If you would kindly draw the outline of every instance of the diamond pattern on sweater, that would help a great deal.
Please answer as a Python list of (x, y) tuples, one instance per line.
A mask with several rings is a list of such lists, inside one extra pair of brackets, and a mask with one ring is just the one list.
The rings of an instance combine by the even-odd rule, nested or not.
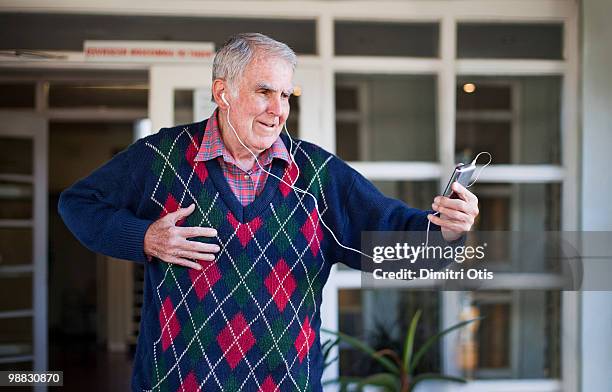
[(199, 384), (193, 371), (192, 370), (185, 378), (179, 387), (176, 392), (200, 392), (201, 388), (200, 390)]
[(230, 223), (234, 229), (237, 229), (237, 235), (242, 246), (245, 247), (253, 238), (253, 237), (262, 225), (262, 219), (258, 216), (249, 222), (245, 224), (239, 222), (231, 212), (232, 211), (228, 211), (227, 218)]
[[(163, 355), (159, 355), (156, 365), (152, 371), (155, 375), (156, 382), (159, 382), (160, 378), (165, 376), (168, 372), (165, 358)], [(168, 389), (167, 384), (161, 384), (159, 389), (164, 391), (168, 391)]]
[[(270, 371), (272, 371), (282, 364), (284, 358), (282, 354), (286, 355), (292, 347), (292, 343), (290, 335), (286, 328), (285, 324), (279, 317), (271, 322), (271, 330), (262, 335), (257, 343), (261, 351), (265, 354), (267, 353), (266, 362)], [(274, 342), (276, 342), (277, 347), (275, 347)]]
[[(176, 211), (180, 208), (180, 206), (176, 199), (174, 198), (172, 194), (169, 194), (164, 204), (164, 208), (160, 214), (160, 218), (161, 218), (167, 215)], [(184, 217), (175, 224), (178, 226), (182, 226), (185, 221)]]
[(256, 342), (255, 338), (248, 325), (242, 313), (240, 311), (217, 336), (217, 342), (225, 354), (225, 358), (231, 368), (234, 369), (253, 346)]
[(315, 306), (316, 298), (316, 293), (322, 292), (322, 285), (320, 280), (316, 279), (318, 267), (316, 266), (308, 266), (306, 274), (303, 278), (298, 280), (298, 291), (300, 296), (304, 301), (304, 305), (308, 310)]
[(162, 308), (159, 314), (160, 327), (163, 328), (162, 333), (162, 347), (163, 351), (166, 351), (180, 331), (181, 327), (179, 322), (174, 311), (174, 307), (170, 297), (166, 297), (163, 303)]
[(311, 392), (312, 390), (312, 384), (309, 383), (309, 378), (307, 374), (304, 373), (306, 372), (301, 371), (298, 375), (296, 380), (298, 385), (299, 385), (301, 390), (304, 392)]
[[(306, 392), (319, 384), (320, 364), (313, 362), (313, 354), (307, 359), (318, 334), (309, 323), (317, 318), (321, 287), (329, 268), (321, 244), (323, 232), (311, 198), (294, 192), (289, 187), (277, 189), (274, 201), (249, 222), (239, 222), (224, 202), (210, 177), (214, 170), (200, 178), (192, 163), (188, 144), (201, 139), (198, 131), (191, 136), (186, 128), (168, 147), (152, 146), (163, 164), (164, 175), (172, 173), (171, 185), (164, 188), (161, 177), (150, 197), (156, 208), (165, 207), (172, 213), (173, 200), (177, 208), (196, 202), (196, 209), (182, 224), (188, 226), (216, 227), (220, 234), (215, 238), (194, 238), (190, 240), (218, 243), (222, 248), (214, 267), (206, 271), (197, 271), (175, 266), (169, 269), (153, 265), (154, 282), (157, 286), (156, 306), (158, 310), (167, 293), (171, 293), (179, 328), (178, 335), (171, 339), (172, 351), (160, 350), (167, 338), (163, 333), (156, 336), (157, 356), (152, 355), (151, 392), (165, 390), (172, 392), (193, 373), (202, 390), (247, 391), (288, 390)], [(328, 208), (323, 191), (328, 180), (320, 176), (328, 162), (319, 156), (311, 159), (300, 146), (298, 154), (303, 155), (299, 169), (309, 168), (314, 177), (303, 178), (310, 192), (315, 191), (323, 215)], [(188, 153), (182, 154), (179, 165), (171, 164), (174, 149)], [(282, 175), (292, 183), (295, 167), (288, 167)], [(319, 162), (322, 166), (313, 168), (313, 162)]]
[(285, 198), (290, 193), (292, 189), (289, 185), (295, 185), (295, 182), (299, 173), (298, 168), (293, 161), (292, 161), (289, 167), (285, 169), (285, 171), (281, 181), (279, 183), (279, 189)]
[[(224, 271), (223, 280), (228, 290), (235, 290), (232, 296), (237, 303), (242, 307), (243, 307), (249, 302), (250, 298), (247, 288), (253, 293), (257, 293), (261, 285), (261, 279), (258, 277), (254, 277), (252, 268), (252, 262), (244, 252), (234, 259), (234, 268)], [(245, 279), (241, 282), (240, 276), (241, 276)], [(248, 274), (249, 268), (251, 270)]]
[(216, 262), (201, 262), (203, 267), (200, 271), (189, 268), (189, 275), (196, 292), (197, 297), (201, 301), (215, 284), (221, 277), (219, 269)]
[(318, 200), (329, 181), (329, 175), (326, 166), (324, 165), (325, 159), (319, 152), (315, 152), (310, 155), (308, 164), (301, 166), (305, 178), (310, 178), (315, 179), (307, 190), (312, 193)]
[(273, 216), (267, 219), (265, 225), (268, 232), (271, 238), (275, 238), (273, 242), (282, 255), (291, 244), (291, 240), (295, 239), (299, 229), (297, 224), (293, 216), (285, 204), (283, 204), (277, 207), (272, 206), (273, 212)]
[(309, 318), (307, 315), (302, 325), (302, 329), (298, 335), (295, 341), (294, 345), (297, 351), (299, 361), (301, 363), (308, 352), (310, 348), (314, 342), (315, 338), (315, 331), (311, 328)]
[(195, 335), (199, 341), (196, 341), (187, 349), (190, 360), (190, 364), (192, 369), (203, 359), (202, 349), (206, 350), (214, 339), (212, 332), (209, 328), (202, 328), (196, 335), (196, 330), (204, 323), (206, 316), (202, 308), (203, 307), (192, 307), (191, 314), (193, 322), (189, 321), (184, 323), (181, 334), (185, 342), (189, 342)]
[(283, 312), (292, 294), (296, 288), (296, 282), (294, 277), (284, 259), (280, 259), (266, 278), (264, 282), (265, 285), (276, 304), (276, 305), (280, 312)]
[(152, 169), (155, 174), (166, 187), (169, 190), (176, 176), (173, 171), (169, 166), (170, 165), (175, 168), (178, 168), (181, 160), (181, 155), (175, 145), (174, 141), (168, 138), (165, 138), (159, 142), (159, 149), (166, 158), (157, 156), (152, 165)]
[(312, 254), (316, 257), (320, 249), (321, 244), (320, 243), (323, 237), (323, 233), (321, 227), (317, 210), (315, 207), (311, 212), (308, 218), (300, 230), (308, 242)]
[(186, 155), (186, 159), (192, 169), (199, 179), (201, 183), (204, 183), (208, 176), (208, 172), (206, 166), (203, 162), (196, 162), (195, 160), (201, 141), (201, 137), (197, 136), (188, 144)]
[[(203, 214), (197, 211), (197, 220), (194, 225), (198, 226), (202, 225), (217, 228), (225, 221), (225, 217), (221, 211), (218, 204), (217, 198), (210, 195), (204, 187), (198, 196), (198, 204), (204, 209)], [(209, 242), (209, 238), (204, 238), (205, 242)]]
[(279, 389), (270, 375), (264, 380), (264, 381), (258, 391), (259, 392), (279, 392)]
[(232, 375), (234, 374), (230, 375), (226, 382), (224, 386), (225, 391), (237, 391), (239, 388), (240, 384), (234, 375)]
[[(163, 282), (166, 289), (169, 293), (173, 292), (177, 290), (177, 286), (176, 281), (183, 281), (186, 277), (188, 275), (187, 268), (181, 267), (175, 267), (171, 264), (163, 262), (163, 268), (166, 272), (165, 278)], [(169, 272), (169, 268), (173, 268), (172, 274)]]

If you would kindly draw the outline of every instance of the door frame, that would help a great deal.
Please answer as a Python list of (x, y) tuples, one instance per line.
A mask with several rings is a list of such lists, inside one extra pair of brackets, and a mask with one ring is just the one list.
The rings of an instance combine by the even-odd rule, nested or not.
[[(19, 138), (33, 139), (32, 164), (33, 173), (29, 175), (9, 174), (0, 174), (0, 180), (4, 180), (32, 184), (33, 189), (32, 200), (32, 219), (28, 220), (16, 219), (9, 220), (5, 219), (0, 220), (0, 228), (32, 228), (32, 253), (33, 259), (31, 265), (17, 266), (0, 266), (0, 276), (9, 278), (17, 276), (32, 275), (32, 308), (29, 316), (26, 310), (7, 312), (13, 313), (18, 317), (32, 317), (33, 344), (32, 355), (14, 356), (15, 362), (9, 360), (5, 363), (15, 363), (33, 360), (33, 371), (46, 371), (48, 362), (48, 311), (47, 307), (48, 279), (48, 263), (47, 259), (48, 237), (48, 124), (46, 118), (33, 110), (29, 111), (17, 111), (1, 110), (0, 115), (0, 122), (3, 126), (0, 130), (0, 135)], [(36, 391), (44, 391), (47, 387), (37, 387)]]

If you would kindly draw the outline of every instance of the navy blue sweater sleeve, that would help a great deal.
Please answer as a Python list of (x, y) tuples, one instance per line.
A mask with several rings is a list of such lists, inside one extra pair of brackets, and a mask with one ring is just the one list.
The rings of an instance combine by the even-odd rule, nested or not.
[[(354, 170), (350, 169), (353, 173), (352, 180), (345, 194), (346, 200), (343, 204), (342, 244), (352, 248), (360, 250), (367, 254), (369, 250), (361, 249), (361, 234), (365, 231), (426, 231), (428, 222), (427, 215), (433, 211), (425, 211), (410, 207), (402, 201), (386, 197), (368, 180)], [(344, 248), (340, 261), (353, 268), (361, 269), (361, 254)], [(440, 227), (431, 223), (430, 231), (439, 231)]]
[(136, 142), (126, 150), (120, 153), (88, 176), (78, 181), (60, 195), (59, 204), (59, 212), (66, 225), (82, 244), (93, 251), (113, 257), (141, 262), (145, 262), (146, 258), (143, 250), (144, 236), (152, 221), (139, 218), (135, 215), (143, 193), (134, 180), (138, 176), (134, 169), (139, 158), (139, 151), (143, 150), (140, 142)]

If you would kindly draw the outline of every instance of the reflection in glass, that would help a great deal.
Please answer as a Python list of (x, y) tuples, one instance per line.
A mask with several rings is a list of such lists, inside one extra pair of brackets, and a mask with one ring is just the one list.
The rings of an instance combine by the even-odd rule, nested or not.
[[(458, 161), (465, 162), (481, 151), (489, 151), (493, 157), (493, 164), (561, 164), (560, 108), (561, 92), (561, 78), (556, 76), (514, 77), (482, 77), (474, 76), (459, 78), (457, 88), (456, 157)], [(465, 84), (472, 84), (476, 87), (472, 93), (466, 92)]]
[(483, 291), (462, 293), (462, 297), (485, 318), (481, 321), (475, 334), (471, 334), (466, 329), (460, 332), (457, 346), (459, 362), (459, 368), (463, 370), (465, 376), (472, 376), (478, 379), (507, 378), (517, 379), (560, 378), (560, 360), (561, 299), (559, 291), (529, 290), (520, 291)]
[(433, 199), (439, 194), (437, 181), (373, 181), (374, 185), (384, 194), (389, 197), (401, 200), (408, 204), (409, 206), (425, 210), (431, 210), (431, 204), (433, 203)]
[(535, 59), (550, 59), (557, 60), (563, 58), (563, 25), (559, 23), (459, 23), (457, 30), (457, 58), (479, 58), (483, 59), (500, 58)]
[(538, 184), (477, 183), (470, 190), (478, 197), (480, 213), (476, 220), (474, 229), (482, 231), (548, 231), (561, 230), (561, 185), (556, 183)]
[[(479, 198), (479, 214), (473, 228), (474, 241), (480, 243), (490, 241), (487, 251), (487, 268), (492, 271), (507, 272), (557, 272), (559, 266), (557, 248), (548, 246), (544, 240), (544, 232), (549, 231), (557, 231), (561, 229), (561, 184), (526, 184), (478, 183), (470, 189)], [(494, 235), (485, 236), (483, 232), (499, 232)], [(541, 240), (530, 241), (530, 239), (541, 238)]]
[(434, 76), (426, 75), (360, 75), (338, 74), (336, 78), (336, 143), (338, 155), (345, 160), (372, 161), (435, 161), (437, 157), (436, 114), (436, 80)]
[(347, 21), (336, 21), (334, 25), (335, 55), (387, 56), (422, 57), (438, 57), (439, 35), (439, 27), (437, 23), (406, 23)]
[[(300, 96), (291, 95), (289, 99), (290, 109), (290, 113), (287, 119), (286, 124), (287, 129), (289, 133), (292, 138), (300, 138), (299, 120), (300, 112), (300, 106), (299, 104), (300, 100)], [(286, 147), (289, 148), (289, 146)]]
[(174, 125), (183, 124), (188, 124), (194, 122), (194, 90), (190, 89), (178, 89), (174, 91)]
[[(0, 49), (12, 49), (16, 48), (38, 50), (82, 51), (84, 40), (131, 40), (152, 41), (213, 42), (217, 50), (232, 35), (243, 32), (259, 32), (284, 42), (299, 54), (316, 54), (316, 19), (296, 19), (300, 16), (298, 11), (289, 19), (271, 18), (270, 14), (260, 17), (233, 18), (229, 17), (207, 17), (199, 15), (182, 16), (174, 15), (89, 14), (77, 13), (57, 13), (3, 12), (0, 16), (0, 36), (12, 38), (0, 43)], [(15, 34), (15, 26), (19, 26), (19, 34)]]

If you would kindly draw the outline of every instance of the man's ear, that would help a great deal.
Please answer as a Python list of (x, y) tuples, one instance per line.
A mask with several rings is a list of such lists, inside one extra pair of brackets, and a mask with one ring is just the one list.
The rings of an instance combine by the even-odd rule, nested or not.
[[(215, 101), (218, 107), (223, 110), (227, 110), (229, 106), (227, 102), (228, 97), (229, 93), (229, 89), (227, 88), (227, 84), (224, 80), (220, 79), (214, 79), (212, 87), (212, 94)], [(223, 99), (223, 95), (225, 95), (225, 100)]]

